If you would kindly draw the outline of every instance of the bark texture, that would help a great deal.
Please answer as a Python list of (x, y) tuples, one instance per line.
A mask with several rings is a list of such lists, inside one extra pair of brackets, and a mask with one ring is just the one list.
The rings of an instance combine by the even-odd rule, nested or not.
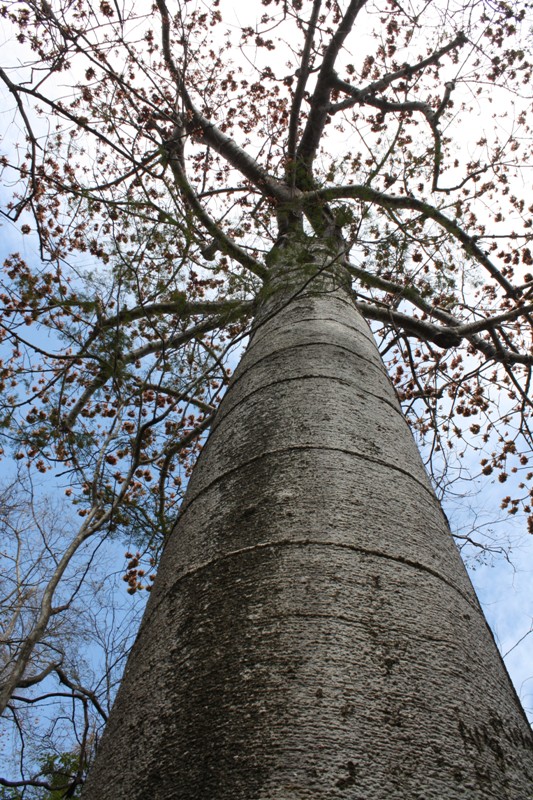
[(169, 544), (83, 800), (298, 800), (336, 798), (367, 800), (529, 799), (533, 794), (533, 750), (531, 732), (483, 616), (369, 330), (344, 288), (342, 268), (322, 246), (281, 247), (272, 259), (272, 275), (250, 344), (221, 406), (193, 476), (175, 532)]

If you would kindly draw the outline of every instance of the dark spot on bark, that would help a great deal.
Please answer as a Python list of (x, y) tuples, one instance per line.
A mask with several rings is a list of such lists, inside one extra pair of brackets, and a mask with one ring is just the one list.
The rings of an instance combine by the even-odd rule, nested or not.
[(386, 713), (387, 722), (390, 726), (397, 727), (402, 727), (402, 722), (401, 711), (399, 707), (392, 706), (386, 710), (385, 715)]
[[(486, 760), (488, 751), (492, 752), (493, 758), (501, 772), (505, 772), (507, 768), (507, 763), (505, 753), (500, 743), (499, 738), (500, 734), (503, 736), (504, 726), (501, 720), (495, 715), (491, 714), (489, 718), (489, 724), (482, 724), (469, 727), (459, 720), (459, 730), (465, 745), (465, 751), (471, 754), (476, 761), (481, 757)], [(480, 767), (476, 773), (480, 781), (484, 780), (483, 775), (486, 768)]]
[(384, 659), (385, 672), (389, 676), (392, 672), (393, 667), (398, 663), (398, 659), (393, 657), (388, 657)]
[(322, 688), (318, 688), (316, 691), (316, 697), (318, 698), (322, 698), (324, 695)]
[(348, 772), (348, 777), (341, 778), (336, 782), (336, 786), (340, 789), (343, 790), (352, 786), (356, 784), (356, 774), (357, 772), (356, 767), (352, 761), (347, 761), (346, 768)]
[(452, 331), (444, 331), (440, 332), (433, 336), (433, 340), (440, 348), (446, 349), (459, 346), (462, 340), (462, 337), (456, 333)]
[(340, 708), (341, 716), (345, 719), (349, 717), (355, 713), (355, 706), (352, 704), (347, 702)]

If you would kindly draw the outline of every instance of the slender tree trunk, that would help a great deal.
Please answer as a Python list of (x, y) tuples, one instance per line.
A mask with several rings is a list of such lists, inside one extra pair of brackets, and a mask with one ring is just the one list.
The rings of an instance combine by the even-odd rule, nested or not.
[(267, 287), (252, 339), (221, 406), (193, 476), (176, 530), (166, 549), (158, 578), (85, 794), (85, 800), (292, 800), (354, 798), (359, 800), (468, 798), (528, 800), (533, 794), (533, 753), (531, 732), (479, 606), (369, 330), (351, 302), (340, 264), (321, 245), (298, 243), (275, 251), (272, 283)]

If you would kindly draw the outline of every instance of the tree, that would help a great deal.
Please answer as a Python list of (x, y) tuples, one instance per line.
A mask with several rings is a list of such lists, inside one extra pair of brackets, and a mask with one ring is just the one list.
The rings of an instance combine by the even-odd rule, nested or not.
[[(137, 624), (138, 603), (117, 603), (116, 579), (101, 553), (86, 548), (70, 559), (67, 569), (62, 569), (61, 554), (70, 549), (72, 530), (78, 526), (73, 512), (56, 498), (42, 498), (21, 470), (15, 481), (0, 492), (0, 527), (2, 543), (0, 553), (0, 614), (2, 634), (0, 650), (0, 680), (4, 687), (12, 685), (14, 675), (23, 663), (23, 675), (9, 694), (0, 742), (2, 769), (0, 797), (12, 800), (34, 797), (43, 800), (46, 788), (51, 798), (78, 796), (89, 764), (93, 756), (98, 730), (106, 720), (117, 682)], [(51, 586), (55, 583), (54, 606), (47, 601)], [(61, 750), (70, 745), (72, 750)]]
[[(531, 517), (530, 431), (531, 317), (531, 211), (516, 187), (530, 156), (528, 3), (492, 3), (264, 2), (250, 24), (228, 22), (223, 6), (171, 7), (161, 0), (147, 16), (103, 1), (97, 11), (80, 0), (73, 4), (24, 3), (3, 7), (35, 61), (0, 73), (26, 128), (27, 149), (3, 161), (7, 176), (15, 169), (15, 190), (7, 215), (38, 236), (44, 267), (38, 270), (16, 253), (6, 261), (4, 333), (12, 348), (2, 367), (6, 391), (4, 430), (20, 457), (44, 472), (60, 467), (83, 519), (76, 545), (132, 530), (156, 555), (165, 546), (157, 580), (84, 797), (528, 797), (533, 776), (532, 736), (462, 566), (400, 406), (440, 473), (455, 467), (448, 452), (476, 454), (481, 472), (513, 485), (502, 506)], [(133, 553), (125, 577), (132, 592), (151, 585)], [(9, 680), (16, 687), (45, 628), (39, 627)], [(248, 336), (250, 344), (226, 391), (229, 353)], [(481, 129), (465, 141), (465, 123), (475, 115)], [(25, 330), (48, 330), (46, 348)], [(208, 425), (212, 431), (193, 472), (193, 463)], [(16, 382), (28, 375), (29, 400)], [(82, 269), (89, 254), (92, 275)]]

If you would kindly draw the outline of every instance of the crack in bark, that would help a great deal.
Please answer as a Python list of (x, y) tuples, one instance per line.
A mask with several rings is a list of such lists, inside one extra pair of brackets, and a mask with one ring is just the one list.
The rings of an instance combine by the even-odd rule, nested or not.
[[(211, 431), (215, 431), (219, 424), (244, 403), (255, 395), (270, 387), (301, 380), (325, 380), (331, 382), (338, 382), (348, 387), (352, 387), (352, 382), (335, 375), (308, 373), (292, 377), (278, 379), (267, 383), (263, 383), (258, 388), (254, 389), (236, 402), (233, 406), (229, 407), (222, 416), (215, 418), (220, 420), (220, 422), (215, 421), (211, 427)], [(372, 397), (379, 401), (384, 403), (403, 418), (401, 408), (397, 407), (388, 399), (372, 392), (368, 391), (362, 392), (359, 388), (359, 394), (362, 395)], [(253, 368), (263, 360), (263, 358), (249, 367)], [(239, 375), (239, 379), (249, 371), (247, 370)], [(373, 362), (363, 359), (368, 363), (375, 366)], [(298, 345), (298, 347), (306, 347), (310, 345)], [(321, 343), (317, 342), (317, 344), (323, 345), (328, 343)], [(269, 356), (265, 356), (265, 361), (268, 357)], [(283, 352), (283, 350), (275, 352)], [(237, 381), (232, 386), (236, 385)]]
[(304, 451), (312, 451), (337, 452), (394, 470), (409, 478), (419, 485), (433, 502), (436, 503), (446, 521), (446, 525), (449, 529), (449, 524), (431, 487), (425, 484), (406, 470), (394, 464), (354, 451), (338, 447), (330, 447), (326, 445), (317, 446), (311, 445), (295, 445), (287, 447), (264, 451), (259, 455), (242, 462), (238, 466), (227, 469), (199, 490), (187, 503), (183, 503), (179, 513), (176, 525), (181, 518), (202, 495), (227, 476), (261, 460), (266, 457), (275, 456), (285, 453)]
[[(363, 319), (366, 324), (369, 336), (367, 336), (364, 329), (358, 326), (350, 325), (346, 322), (338, 318), (313, 316), (311, 317), (298, 318), (298, 324), (308, 322), (331, 322), (338, 326), (345, 328), (352, 332), (359, 334), (367, 341), (376, 347), (376, 343), (368, 323), (361, 313), (359, 313), (360, 318)], [(272, 333), (278, 332), (284, 328), (290, 329), (290, 325), (282, 321), (281, 326), (269, 328), (267, 333), (263, 336), (259, 335), (256, 341), (261, 341), (262, 338), (270, 338)], [(345, 304), (350, 306), (357, 311), (356, 305), (350, 301)], [(251, 339), (250, 350), (254, 346), (255, 342), (253, 338)], [(255, 337), (255, 331), (252, 326), (251, 337)], [(277, 312), (272, 315), (269, 321), (277, 316)], [(288, 307), (286, 306), (279, 310), (282, 311)], [(263, 324), (259, 318), (261, 325)]]
[[(234, 550), (221, 553), (207, 561), (199, 563), (187, 569), (173, 581), (152, 608), (146, 610), (140, 630), (149, 624), (148, 616), (152, 616), (160, 605), (166, 598), (184, 580), (229, 559), (263, 550), (290, 547), (310, 547), (337, 548), (368, 556), (385, 559), (429, 574), (446, 585), (459, 594), (469, 606), (483, 617), (479, 603), (475, 594), (469, 595), (432, 567), (399, 555), (392, 555), (381, 551), (340, 542), (324, 541), (319, 541), (311, 539), (287, 539), (275, 541), (263, 542)], [(318, 613), (305, 616), (319, 617)]]

